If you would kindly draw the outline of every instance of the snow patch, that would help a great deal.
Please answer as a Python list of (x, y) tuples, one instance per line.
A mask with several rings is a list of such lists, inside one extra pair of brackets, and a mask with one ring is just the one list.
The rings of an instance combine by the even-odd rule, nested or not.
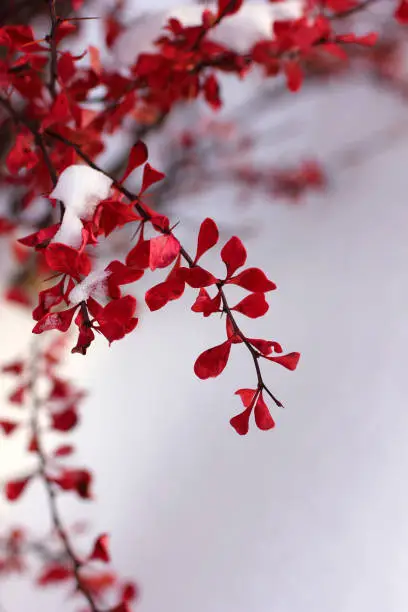
[(97, 302), (102, 303), (106, 300), (107, 290), (107, 284), (106, 280), (110, 273), (109, 271), (103, 270), (94, 270), (84, 279), (72, 289), (69, 295), (69, 300), (71, 305), (76, 305), (92, 296)]
[(78, 249), (82, 241), (82, 231), (83, 225), (81, 219), (87, 220), (91, 219), (98, 204), (109, 196), (113, 180), (101, 172), (85, 165), (76, 164), (68, 167), (62, 172), (54, 189), (49, 197), (62, 201), (65, 207), (65, 213), (60, 227), (51, 242), (59, 242)]

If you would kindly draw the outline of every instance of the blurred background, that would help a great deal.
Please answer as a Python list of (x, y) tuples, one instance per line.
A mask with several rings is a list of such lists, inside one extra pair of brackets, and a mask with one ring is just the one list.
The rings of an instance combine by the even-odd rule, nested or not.
[[(93, 532), (111, 532), (113, 566), (140, 585), (139, 612), (406, 612), (408, 604), (408, 446), (407, 373), (408, 317), (408, 171), (408, 83), (404, 32), (393, 24), (388, 0), (355, 17), (360, 32), (378, 29), (384, 38), (374, 51), (357, 51), (346, 68), (332, 61), (308, 66), (304, 86), (298, 94), (288, 93), (279, 80), (266, 81), (256, 72), (243, 83), (227, 77), (222, 81), (223, 110), (213, 113), (199, 104), (181, 107), (162, 125), (150, 130), (136, 123), (110, 138), (101, 165), (120, 168), (136, 130), (144, 131), (154, 165), (168, 174), (167, 184), (153, 195), (154, 203), (180, 224), (176, 230), (181, 241), (192, 247), (201, 220), (209, 215), (217, 221), (224, 241), (237, 233), (248, 249), (248, 264), (262, 267), (279, 288), (271, 295), (268, 315), (259, 321), (244, 322), (249, 333), (279, 341), (288, 350), (299, 350), (303, 356), (295, 374), (273, 366), (264, 369), (268, 384), (286, 407), (273, 413), (277, 428), (266, 433), (253, 428), (246, 437), (238, 437), (227, 421), (241, 409), (233, 390), (253, 384), (252, 364), (245, 351), (234, 351), (222, 378), (202, 382), (193, 376), (193, 363), (199, 353), (223, 340), (223, 323), (192, 314), (193, 290), (156, 313), (147, 311), (142, 293), (159, 279), (151, 276), (135, 285), (141, 320), (136, 332), (110, 347), (99, 341), (85, 358), (74, 354), (67, 359), (66, 372), (88, 390), (80, 427), (72, 436), (78, 447), (78, 461), (95, 471), (95, 503), (82, 503), (63, 495), (61, 506), (66, 520), (89, 519)], [(64, 588), (35, 590), (27, 576), (0, 581), (0, 612), (54, 612), (81, 608)], [(10, 299), (0, 305), (1, 362), (25, 353), (32, 324), (30, 311)], [(129, 0), (122, 15), (132, 26), (133, 53), (139, 53), (160, 28), (172, 3)], [(23, 523), (41, 535), (48, 529), (48, 513), (41, 489), (34, 483), (29, 495), (13, 506), (0, 500), (1, 527)], [(19, 475), (26, 461), (24, 432), (0, 441), (0, 478)], [(98, 22), (84, 22), (83, 40), (102, 45)], [(99, 15), (113, 8), (108, 0), (84, 3), (84, 14)], [(1, 414), (8, 414), (9, 381), (0, 376)], [(3, 280), (8, 283), (15, 265), (4, 245)], [(106, 52), (106, 61), (124, 61), (123, 43)], [(37, 11), (23, 16), (41, 28), (43, 16)], [(217, 272), (219, 256), (209, 254), (207, 268)], [(236, 29), (232, 37), (244, 45), (242, 30)]]

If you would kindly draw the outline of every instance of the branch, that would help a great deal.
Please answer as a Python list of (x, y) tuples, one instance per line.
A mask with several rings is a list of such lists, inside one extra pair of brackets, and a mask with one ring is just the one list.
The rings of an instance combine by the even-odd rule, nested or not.
[[(87, 165), (109, 177), (112, 181), (115, 188), (124, 195), (134, 204), (135, 208), (145, 222), (153, 220), (151, 216), (145, 209), (139, 197), (126, 188), (95, 163), (82, 151), (81, 147), (55, 132), (47, 129), (46, 134), (51, 137), (74, 149), (77, 154)], [(220, 292), (223, 308), (233, 327), (234, 331), (249, 351), (253, 360), (257, 376), (259, 389), (264, 389), (278, 406), (283, 407), (282, 403), (273, 395), (263, 382), (262, 376), (259, 364), (259, 358), (264, 356), (252, 347), (237, 324), (232, 313), (223, 289), (223, 283), (221, 282), (216, 284)], [(180, 253), (190, 269), (196, 267), (193, 259), (184, 247), (180, 244)], [(168, 235), (175, 235), (171, 230), (160, 229), (160, 233)]]
[(11, 104), (8, 99), (0, 97), (0, 105), (8, 111), (16, 123), (22, 123), (32, 134), (36, 144), (40, 149), (42, 154), (54, 188), (58, 179), (58, 175), (49, 155), (44, 140), (43, 135), (38, 131), (34, 125), (21, 114), (16, 111)]
[(50, 33), (46, 37), (47, 42), (49, 43), (50, 49), (50, 78), (49, 82), (48, 87), (53, 98), (57, 97), (56, 96), (56, 85), (58, 76), (57, 69), (57, 54), (56, 31), (60, 22), (59, 18), (57, 17), (55, 5), (55, 0), (47, 0), (48, 4), (51, 22), (51, 26)]
[(336, 13), (330, 16), (330, 20), (334, 20), (343, 19), (353, 15), (366, 9), (375, 4), (379, 0), (365, 0), (357, 5), (347, 10), (340, 13)]
[(39, 413), (42, 406), (42, 402), (36, 391), (36, 385), (39, 373), (38, 366), (39, 359), (36, 348), (36, 343), (34, 340), (33, 347), (31, 374), (31, 379), (29, 384), (32, 400), (32, 409), (30, 425), (33, 438), (36, 440), (36, 453), (39, 460), (39, 465), (38, 476), (42, 481), (47, 497), (52, 523), (56, 533), (60, 540), (67, 557), (70, 561), (77, 589), (81, 592), (88, 603), (92, 612), (100, 612), (91, 592), (83, 580), (80, 574), (82, 563), (78, 558), (74, 551), (58, 511), (56, 491), (52, 482), (47, 475), (47, 457), (41, 439), (39, 423)]

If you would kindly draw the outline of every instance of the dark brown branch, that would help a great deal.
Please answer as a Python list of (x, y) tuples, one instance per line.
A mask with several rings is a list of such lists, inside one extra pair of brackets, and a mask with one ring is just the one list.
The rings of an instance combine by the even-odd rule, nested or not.
[(343, 19), (351, 16), (366, 9), (375, 4), (379, 0), (365, 0), (357, 5), (343, 12), (334, 14), (330, 16), (330, 20), (334, 20)]
[(51, 22), (51, 27), (49, 35), (47, 35), (46, 39), (50, 47), (50, 77), (48, 87), (53, 98), (56, 98), (56, 86), (58, 77), (57, 68), (57, 53), (56, 32), (60, 22), (59, 18), (57, 17), (55, 5), (55, 0), (47, 0), (48, 4)]
[(54, 187), (56, 185), (58, 178), (56, 170), (53, 165), (45, 144), (42, 134), (38, 131), (34, 125), (21, 114), (16, 111), (8, 100), (5, 98), (0, 97), (0, 105), (4, 107), (12, 117), (16, 123), (22, 123), (32, 134), (36, 144), (39, 148), (42, 154)]
[[(150, 221), (152, 216), (145, 210), (138, 196), (124, 187), (96, 164), (85, 154), (82, 151), (80, 146), (73, 143), (64, 137), (49, 130), (45, 133), (68, 146), (73, 147), (76, 152), (89, 166), (111, 178), (115, 187), (132, 202), (144, 221)], [(239, 336), (246, 347), (249, 351), (253, 360), (257, 376), (258, 384), (258, 389), (264, 389), (278, 406), (283, 407), (282, 403), (276, 398), (266, 386), (263, 380), (259, 364), (259, 360), (262, 356), (248, 341), (236, 322), (231, 310), (224, 292), (221, 281), (217, 286), (220, 292), (223, 307), (234, 329), (235, 333)], [(193, 259), (181, 244), (179, 252), (190, 268), (196, 267)], [(160, 230), (165, 234), (172, 234), (171, 230)]]

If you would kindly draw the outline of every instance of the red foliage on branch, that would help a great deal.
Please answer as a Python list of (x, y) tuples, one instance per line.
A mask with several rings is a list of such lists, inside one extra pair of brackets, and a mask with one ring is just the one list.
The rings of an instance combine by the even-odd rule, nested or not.
[[(1, 59), (0, 64), (0, 127), (9, 130), (1, 181), (18, 189), (23, 212), (39, 197), (45, 198), (48, 212), (26, 236), (19, 218), (0, 216), (0, 235), (18, 236), (19, 245), (14, 254), (41, 283), (37, 304), (33, 310), (33, 338), (54, 329), (64, 334), (74, 327), (77, 339), (70, 352), (85, 355), (99, 334), (111, 344), (132, 333), (138, 324), (137, 302), (130, 288), (149, 272), (168, 269), (167, 277), (147, 289), (144, 300), (151, 311), (159, 310), (191, 289), (197, 292), (190, 309), (206, 318), (214, 314), (225, 320), (225, 334), (216, 346), (204, 349), (194, 363), (194, 373), (202, 380), (219, 376), (227, 366), (232, 351), (239, 345), (249, 353), (255, 374), (252, 386), (236, 390), (245, 409), (229, 421), (239, 435), (247, 434), (252, 415), (259, 430), (268, 430), (276, 426), (266, 400), (279, 407), (283, 406), (264, 381), (261, 365), (269, 361), (294, 371), (299, 361), (299, 352), (285, 353), (278, 342), (261, 338), (250, 338), (241, 326), (240, 317), (260, 318), (270, 309), (266, 294), (276, 289), (276, 285), (260, 267), (245, 267), (248, 255), (241, 239), (234, 235), (222, 246), (219, 256), (226, 269), (221, 277), (202, 263), (207, 253), (218, 247), (219, 231), (216, 221), (208, 217), (201, 224), (192, 254), (180, 242), (171, 220), (154, 204), (158, 193), (165, 193), (168, 177), (150, 164), (147, 145), (138, 137), (134, 139), (120, 173), (107, 171), (95, 160), (106, 149), (106, 137), (136, 117), (145, 128), (158, 126), (180, 102), (202, 101), (215, 111), (222, 106), (222, 74), (232, 74), (243, 79), (253, 68), (260, 67), (266, 79), (282, 76), (289, 92), (298, 92), (311, 66), (324, 68), (328, 59), (345, 65), (355, 49), (369, 49), (377, 44), (377, 33), (358, 34), (337, 27), (337, 23), (369, 7), (375, 0), (308, 0), (300, 17), (274, 21), (269, 37), (256, 41), (244, 54), (214, 41), (212, 36), (219, 24), (240, 12), (243, 0), (219, 0), (215, 8), (203, 10), (199, 23), (185, 27), (178, 19), (170, 19), (155, 44), (155, 52), (138, 54), (127, 71), (105, 66), (98, 49), (91, 45), (78, 57), (60, 43), (78, 33), (84, 14), (74, 15), (82, 6), (81, 0), (71, 0), (72, 17), (58, 9), (54, 0), (48, 0), (49, 28), (39, 37), (31, 26), (8, 22), (0, 26)], [(125, 612), (137, 594), (134, 584), (120, 581), (112, 571), (98, 569), (98, 564), (111, 562), (107, 534), (99, 535), (84, 556), (76, 551), (58, 510), (57, 497), (65, 491), (84, 500), (92, 499), (93, 474), (88, 468), (64, 465), (75, 447), (65, 443), (48, 452), (42, 440), (47, 432), (69, 433), (78, 425), (82, 394), (55, 371), (61, 360), (54, 344), (49, 349), (3, 367), (3, 373), (17, 377), (8, 401), (23, 408), (30, 402), (24, 427), (30, 430), (28, 449), (37, 459), (37, 466), (29, 473), (11, 477), (3, 486), (4, 496), (13, 503), (28, 495), (31, 481), (40, 481), (47, 497), (53, 534), (58, 540), (59, 554), (50, 554), (20, 530), (14, 530), (1, 540), (0, 573), (21, 570), (27, 550), (39, 552), (43, 565), (36, 581), (42, 587), (57, 583), (71, 583), (82, 595), (90, 611), (107, 612), (106, 595), (111, 590), (117, 596), (111, 612)], [(296, 198), (309, 187), (320, 188), (326, 179), (319, 165), (309, 161), (298, 168), (269, 172), (267, 180), (271, 192)], [(101, 268), (96, 249), (130, 226), (134, 231), (121, 260), (113, 258)], [(230, 176), (249, 186), (265, 181), (264, 171), (237, 164), (230, 167)], [(124, 28), (113, 12), (104, 22), (106, 45), (110, 49)], [(408, 1), (393, 2), (396, 21), (408, 24)], [(10, 436), (24, 424), (5, 419), (0, 420), (0, 435)], [(8, 289), (8, 298), (25, 304), (30, 299), (17, 283)], [(234, 306), (230, 301), (231, 284), (246, 292)], [(131, 191), (125, 183), (136, 169), (140, 174), (139, 186)], [(186, 133), (181, 146), (192, 151), (195, 136)], [(46, 379), (49, 391), (39, 396), (38, 380)], [(91, 106), (96, 88), (104, 92), (95, 107)], [(46, 430), (39, 426), (40, 414), (46, 417)]]

